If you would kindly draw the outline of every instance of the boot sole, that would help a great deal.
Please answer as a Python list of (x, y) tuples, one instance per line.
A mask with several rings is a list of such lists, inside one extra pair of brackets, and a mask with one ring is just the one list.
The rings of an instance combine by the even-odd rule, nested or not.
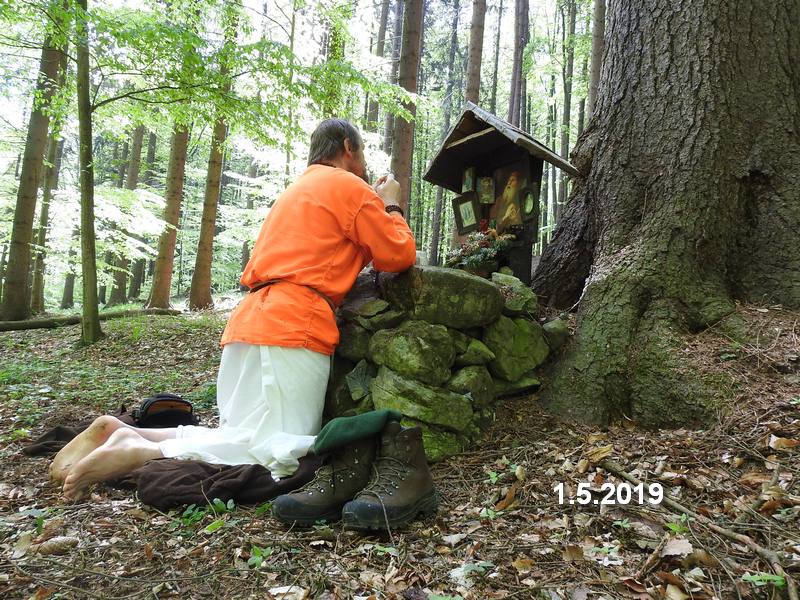
[(321, 521), (325, 521), (327, 523), (333, 523), (342, 519), (341, 508), (339, 511), (325, 515), (321, 515), (312, 517), (294, 517), (277, 514), (274, 510), (272, 513), (273, 518), (287, 525), (302, 527), (311, 527), (317, 524)]
[(379, 514), (375, 520), (361, 519), (357, 518), (354, 513), (344, 511), (342, 514), (343, 524), (345, 529), (364, 531), (379, 530), (383, 531), (387, 530), (387, 523), (389, 528), (393, 529), (402, 527), (414, 520), (417, 516), (421, 514), (423, 518), (429, 517), (435, 515), (438, 509), (438, 499), (435, 491), (420, 499), (408, 510), (400, 515), (397, 515), (387, 520), (383, 514)]

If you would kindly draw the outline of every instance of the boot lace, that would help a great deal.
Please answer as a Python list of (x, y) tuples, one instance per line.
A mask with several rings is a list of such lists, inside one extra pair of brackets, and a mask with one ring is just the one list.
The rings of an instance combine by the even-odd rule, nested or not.
[(378, 457), (376, 462), (373, 466), (374, 471), (369, 482), (362, 492), (370, 493), (376, 496), (387, 495), (392, 496), (395, 490), (399, 489), (398, 482), (404, 480), (408, 472), (407, 466), (398, 459), (388, 456)]

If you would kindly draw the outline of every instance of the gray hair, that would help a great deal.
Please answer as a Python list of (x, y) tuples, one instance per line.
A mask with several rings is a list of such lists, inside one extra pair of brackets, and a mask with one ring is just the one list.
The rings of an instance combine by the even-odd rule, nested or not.
[(362, 145), (361, 137), (357, 129), (347, 120), (336, 118), (330, 118), (321, 122), (312, 134), (310, 143), (308, 165), (319, 164), (325, 164), (341, 155), (344, 151), (344, 140), (349, 138), (353, 151), (357, 151)]

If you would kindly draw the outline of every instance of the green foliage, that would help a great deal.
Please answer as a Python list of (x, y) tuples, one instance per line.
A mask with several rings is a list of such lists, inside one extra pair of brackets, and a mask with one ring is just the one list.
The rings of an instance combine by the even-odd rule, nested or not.
[(783, 587), (787, 584), (783, 576), (759, 572), (755, 574), (746, 574), (740, 579), (744, 582), (751, 583), (757, 587), (761, 587), (769, 585), (773, 585), (776, 587)]
[(268, 546), (263, 548), (255, 545), (252, 545), (250, 552), (250, 557), (247, 562), (247, 565), (257, 569), (261, 567), (266, 559), (273, 554), (275, 548)]
[(452, 268), (475, 269), (502, 258), (503, 254), (510, 248), (511, 242), (515, 239), (513, 235), (496, 235), (492, 229), (487, 232), (475, 232), (470, 234), (465, 242), (458, 248), (450, 253), (445, 264)]

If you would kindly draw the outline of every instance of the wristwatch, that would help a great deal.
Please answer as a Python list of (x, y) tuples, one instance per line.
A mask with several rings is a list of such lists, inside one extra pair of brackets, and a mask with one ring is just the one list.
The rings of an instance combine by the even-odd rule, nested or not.
[(395, 204), (390, 204), (392, 205), (387, 205), (386, 204), (385, 209), (387, 213), (395, 212), (399, 212), (404, 219), (404, 212), (400, 206)]

